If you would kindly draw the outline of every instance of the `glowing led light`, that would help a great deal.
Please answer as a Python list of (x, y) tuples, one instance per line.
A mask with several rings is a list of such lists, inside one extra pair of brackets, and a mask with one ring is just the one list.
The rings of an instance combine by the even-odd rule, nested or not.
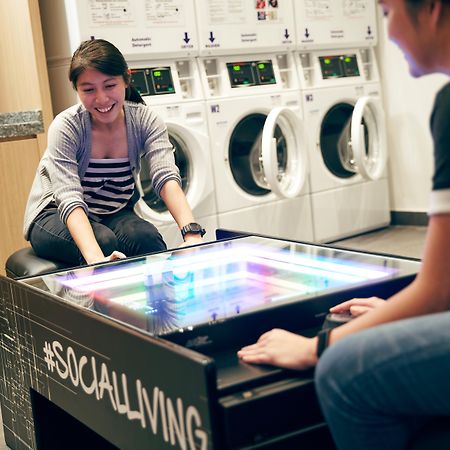
[(100, 273), (83, 276), (83, 271), (80, 278), (61, 279), (61, 283), (68, 287), (77, 288), (85, 292), (97, 290), (109, 289), (127, 284), (142, 282), (145, 278), (151, 275), (156, 275), (166, 272), (172, 272), (176, 282), (177, 270), (181, 269), (185, 274), (187, 266), (190, 272), (195, 273), (209, 269), (212, 273), (210, 282), (217, 282), (220, 272), (226, 273), (228, 268), (234, 272), (238, 271), (232, 264), (241, 264), (243, 269), (247, 263), (254, 263), (262, 266), (275, 268), (293, 273), (300, 273), (315, 276), (328, 277), (348, 282), (355, 282), (382, 277), (386, 276), (386, 270), (376, 270), (367, 268), (357, 267), (346, 262), (339, 263), (326, 261), (287, 252), (271, 251), (255, 248), (238, 248), (225, 249), (220, 252), (220, 258), (207, 252), (177, 259), (168, 259), (161, 261), (153, 261), (149, 260), (149, 264), (142, 264), (115, 268), (109, 272), (105, 271)]

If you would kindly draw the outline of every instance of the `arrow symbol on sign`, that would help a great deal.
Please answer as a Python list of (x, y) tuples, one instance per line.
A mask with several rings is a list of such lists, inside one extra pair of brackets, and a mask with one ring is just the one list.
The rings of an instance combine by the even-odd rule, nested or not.
[(286, 39), (288, 39), (290, 35), (289, 36), (288, 29), (285, 29), (285, 34), (284, 35)]
[(209, 39), (211, 43), (214, 42), (215, 39), (213, 35), (213, 33), (211, 30)]
[(189, 39), (188, 34), (187, 32), (184, 33), (184, 37), (183, 41), (184, 40), (186, 44), (190, 41), (190, 37)]
[(307, 39), (310, 35), (309, 30), (308, 32), (308, 28), (306, 28), (305, 31), (305, 36)]

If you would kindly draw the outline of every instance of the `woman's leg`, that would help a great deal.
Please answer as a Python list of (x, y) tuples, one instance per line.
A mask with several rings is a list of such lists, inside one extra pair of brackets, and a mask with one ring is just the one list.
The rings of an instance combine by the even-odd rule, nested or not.
[(338, 342), (324, 352), (316, 370), (316, 388), (323, 411), (339, 449), (352, 450), (404, 449), (411, 435), (424, 421), (433, 416), (450, 415), (450, 312), (435, 314), (390, 323), (357, 333)]
[[(70, 265), (82, 265), (86, 263), (71, 235), (67, 227), (61, 220), (58, 212), (56, 208), (50, 208), (43, 211), (35, 220), (30, 233), (30, 242), (36, 254), (41, 257), (46, 259), (62, 261)], [(100, 246), (105, 256), (109, 255), (115, 250), (117, 250), (119, 245), (115, 235), (109, 228), (99, 223), (91, 222), (96, 239)]]
[(119, 250), (123, 252), (127, 256), (136, 256), (154, 252), (163, 251), (168, 249), (161, 235), (153, 224), (137, 216), (132, 209), (127, 207), (114, 214), (102, 218), (102, 224), (110, 228), (115, 234), (119, 243)]

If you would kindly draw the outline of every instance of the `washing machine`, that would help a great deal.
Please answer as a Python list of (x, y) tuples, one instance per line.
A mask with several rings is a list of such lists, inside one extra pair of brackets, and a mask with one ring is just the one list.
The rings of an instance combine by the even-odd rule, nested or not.
[(195, 0), (199, 42), (199, 62), (206, 102), (219, 225), (226, 228), (280, 236), (285, 238), (313, 240), (309, 188), (305, 130), (302, 123), (302, 110), (298, 90), (298, 80), (294, 60), (290, 52), (295, 46), (295, 27), (292, 1)]
[(294, 0), (296, 32), (296, 48), (303, 50), (308, 49), (326, 49), (349, 48), (361, 46), (375, 46), (377, 42), (377, 27), (376, 0)]
[(293, 58), (290, 53), (223, 56), (200, 58), (200, 69), (205, 88), (208, 120), (216, 194), (219, 227), (278, 236), (289, 239), (313, 240), (310, 198), (309, 193), (309, 168), (306, 132), (303, 126), (301, 105)]
[(311, 199), (315, 239), (320, 242), (328, 242), (388, 225), (390, 217), (388, 175), (386, 167), (388, 155), (386, 140), (386, 127), (377, 64), (372, 47), (347, 49), (323, 50), (296, 53), (299, 71), (305, 123), (308, 129), (308, 147), (310, 167)]
[[(164, 121), (167, 127), (170, 141), (174, 147), (175, 158), (182, 180), (182, 187), (195, 218), (206, 230), (205, 241), (215, 240), (215, 231), (217, 227), (217, 214), (212, 171), (211, 155), (206, 116), (206, 106), (203, 99), (197, 62), (195, 59), (136, 61), (130, 64), (132, 83), (140, 92), (144, 100)], [(143, 196), (135, 208), (139, 215), (154, 224), (163, 236), (169, 248), (179, 246), (182, 242), (180, 231), (164, 203), (152, 190), (148, 169), (143, 164), (140, 174), (140, 184)]]

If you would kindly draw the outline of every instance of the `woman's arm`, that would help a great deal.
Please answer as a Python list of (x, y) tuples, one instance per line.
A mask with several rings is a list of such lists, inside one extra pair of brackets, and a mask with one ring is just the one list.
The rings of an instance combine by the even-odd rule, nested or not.
[[(419, 274), (411, 284), (386, 301), (386, 305), (375, 309), (331, 331), (329, 341), (330, 345), (352, 333), (381, 324), (410, 317), (450, 310), (450, 282), (448, 276), (450, 272), (450, 214), (431, 215), (427, 236), (423, 261)], [(268, 364), (295, 369), (304, 369), (314, 365), (317, 361), (315, 351), (317, 344), (317, 338), (307, 338), (282, 330), (271, 330), (261, 336), (257, 343), (245, 347), (238, 352), (238, 356), (246, 362), (264, 364)]]
[[(187, 201), (186, 197), (179, 184), (176, 180), (168, 180), (163, 186), (160, 191), (160, 195), (180, 229), (184, 226), (195, 221), (192, 211)], [(185, 241), (188, 244), (194, 244), (203, 242), (201, 236), (197, 234), (186, 234)]]
[(122, 252), (115, 251), (107, 257), (105, 257), (96, 239), (91, 225), (82, 207), (76, 207), (69, 215), (66, 223), (71, 235), (84, 258), (88, 264), (91, 264), (104, 261), (111, 261), (126, 257)]

